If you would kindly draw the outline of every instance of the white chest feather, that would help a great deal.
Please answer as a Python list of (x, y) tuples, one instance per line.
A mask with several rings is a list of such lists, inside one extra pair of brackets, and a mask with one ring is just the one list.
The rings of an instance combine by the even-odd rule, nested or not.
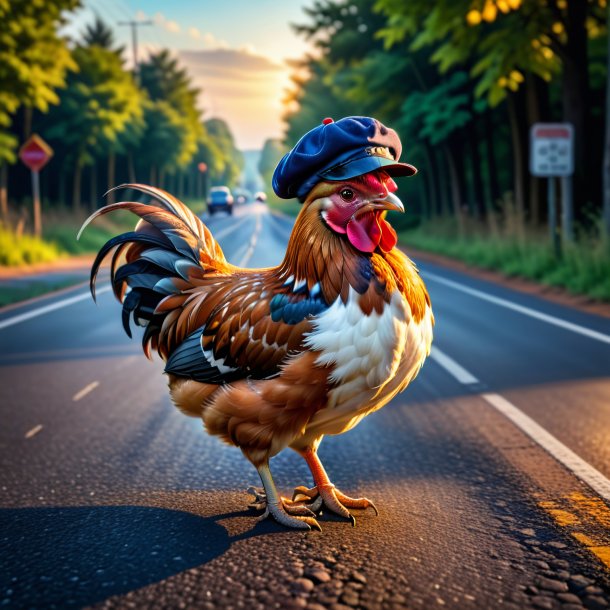
[(380, 314), (373, 311), (369, 316), (364, 315), (358, 303), (359, 295), (352, 290), (345, 305), (339, 299), (316, 320), (314, 329), (307, 339), (307, 346), (321, 353), (316, 363), (332, 366), (331, 381), (337, 384), (329, 394), (329, 401), (326, 408), (316, 414), (308, 427), (308, 433), (336, 434), (351, 428), (367, 413), (384, 405), (414, 378), (429, 352), (432, 335), (432, 317), (430, 309), (418, 323), (413, 318), (409, 306), (400, 293), (396, 292)]

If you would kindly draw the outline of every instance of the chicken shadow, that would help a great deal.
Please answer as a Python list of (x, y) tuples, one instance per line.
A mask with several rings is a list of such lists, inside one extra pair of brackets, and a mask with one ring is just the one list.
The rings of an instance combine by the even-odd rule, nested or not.
[(183, 571), (206, 563), (225, 552), (233, 542), (226, 530), (215, 521), (228, 515), (205, 518), (181, 511), (139, 506), (100, 506), (96, 507), (67, 507), (0, 509), (0, 604), (16, 608), (70, 608), (88, 606), (112, 596), (125, 593), (164, 579)]

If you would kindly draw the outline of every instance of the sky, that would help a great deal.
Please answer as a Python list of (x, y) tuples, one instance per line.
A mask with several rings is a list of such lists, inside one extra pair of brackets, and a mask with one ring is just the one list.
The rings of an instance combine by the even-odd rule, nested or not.
[(136, 19), (153, 23), (138, 27), (138, 54), (140, 60), (152, 51), (165, 47), (175, 53), (192, 77), (195, 85), (202, 90), (199, 102), (205, 118), (219, 117), (227, 121), (235, 137), (238, 147), (243, 150), (260, 149), (268, 137), (281, 137), (284, 129), (281, 119), (285, 92), (290, 85), (289, 60), (302, 58), (312, 47), (292, 30), (290, 23), (308, 23), (302, 8), (312, 4), (312, 0), (184, 0), (84, 0), (84, 6), (71, 18), (65, 32), (77, 41), (86, 24), (93, 21), (96, 13), (114, 29), (117, 43), (126, 47), (126, 59), (132, 63), (131, 28), (118, 23)]

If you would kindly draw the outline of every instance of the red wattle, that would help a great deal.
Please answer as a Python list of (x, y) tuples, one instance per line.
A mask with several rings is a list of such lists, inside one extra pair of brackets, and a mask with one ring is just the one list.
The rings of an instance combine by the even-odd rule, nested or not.
[(347, 224), (347, 235), (350, 243), (359, 250), (363, 252), (373, 252), (379, 243), (381, 238), (382, 232), (378, 220), (377, 215), (372, 212), (368, 212), (352, 220)]
[(380, 248), (385, 252), (389, 252), (391, 250), (396, 246), (397, 242), (397, 235), (395, 231), (391, 225), (384, 219), (380, 219), (381, 233), (381, 238), (379, 244)]

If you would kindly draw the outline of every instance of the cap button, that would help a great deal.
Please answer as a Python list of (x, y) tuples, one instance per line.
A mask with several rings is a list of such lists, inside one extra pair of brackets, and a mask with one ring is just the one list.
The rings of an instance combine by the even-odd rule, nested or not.
[(322, 122), (325, 125), (327, 125), (334, 122), (332, 118), (328, 117), (326, 118), (324, 118)]

